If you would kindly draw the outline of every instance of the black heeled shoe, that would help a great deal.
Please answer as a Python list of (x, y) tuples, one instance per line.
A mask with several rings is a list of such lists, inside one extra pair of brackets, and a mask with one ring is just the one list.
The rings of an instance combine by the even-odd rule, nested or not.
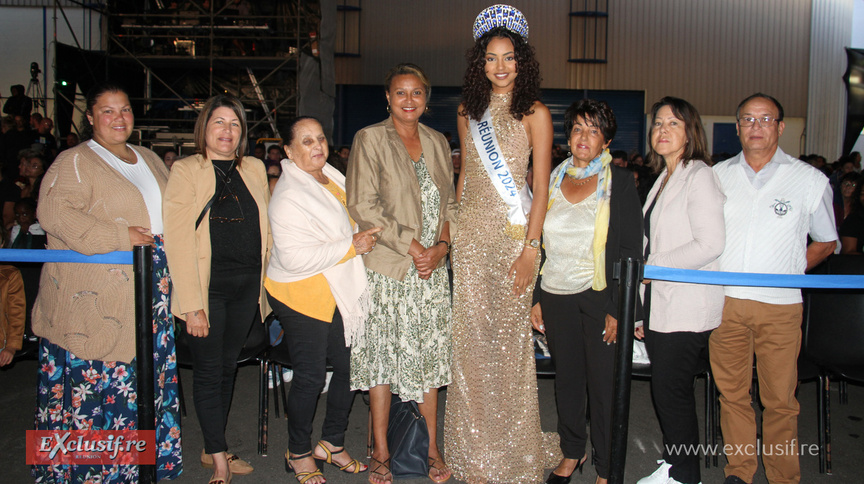
[(582, 474), (584, 465), (587, 460), (587, 454), (579, 461), (571, 474), (567, 476), (561, 476), (552, 471), (549, 476), (545, 482), (547, 484), (569, 484), (571, 480), (573, 472), (574, 474), (577, 469), (579, 473)]

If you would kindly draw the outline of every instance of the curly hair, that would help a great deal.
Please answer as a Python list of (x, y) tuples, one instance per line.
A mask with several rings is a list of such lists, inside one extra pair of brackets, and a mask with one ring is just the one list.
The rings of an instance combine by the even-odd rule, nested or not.
[(458, 114), (477, 120), (481, 119), (489, 104), (492, 85), (485, 72), (485, 63), (486, 49), (490, 41), (495, 38), (505, 38), (510, 40), (514, 47), (518, 75), (514, 81), (513, 96), (510, 108), (510, 114), (518, 120), (533, 113), (532, 107), (535, 101), (539, 101), (539, 87), (542, 80), (534, 48), (527, 41), (517, 34), (502, 27), (497, 27), (484, 34), (466, 53), (466, 59), (468, 67), (464, 77), (462, 93), (462, 102), (464, 110)]

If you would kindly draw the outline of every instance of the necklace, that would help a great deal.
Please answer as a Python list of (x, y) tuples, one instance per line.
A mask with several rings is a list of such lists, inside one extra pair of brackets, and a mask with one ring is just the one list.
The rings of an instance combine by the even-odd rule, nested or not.
[(137, 163), (137, 157), (134, 157), (128, 158), (125, 156), (121, 156), (117, 154), (112, 152), (109, 149), (109, 153), (110, 153), (117, 158), (123, 162), (130, 165), (133, 165)]
[(585, 178), (580, 181), (577, 182), (575, 177), (573, 177), (568, 174), (567, 173), (567, 177), (570, 182), (575, 186), (581, 186), (587, 184), (590, 180), (596, 176), (596, 174), (590, 176)]

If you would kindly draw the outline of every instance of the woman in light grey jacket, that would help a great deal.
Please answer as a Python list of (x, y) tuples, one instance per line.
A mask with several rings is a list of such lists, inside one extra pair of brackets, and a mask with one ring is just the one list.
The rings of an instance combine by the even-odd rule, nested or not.
[[(716, 176), (708, 164), (707, 142), (699, 114), (691, 104), (679, 98), (665, 97), (653, 106), (651, 113), (649, 163), (660, 175), (648, 195), (643, 211), (645, 223), (644, 250), (647, 264), (682, 269), (717, 270), (717, 259), (724, 249), (725, 237), (723, 206), (725, 199)], [(637, 338), (644, 336), (652, 366), (652, 393), (665, 447), (659, 469), (638, 484), (669, 483), (697, 484), (701, 481), (698, 453), (673, 452), (675, 445), (699, 445), (698, 428), (692, 379), (707, 367), (709, 334), (720, 324), (724, 298), (722, 286), (655, 281), (646, 281), (645, 291), (646, 327), (636, 329)]]

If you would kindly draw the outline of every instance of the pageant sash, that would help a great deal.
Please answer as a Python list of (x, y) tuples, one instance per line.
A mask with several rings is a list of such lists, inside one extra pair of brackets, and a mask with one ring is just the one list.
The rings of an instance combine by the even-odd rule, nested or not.
[(508, 220), (512, 226), (527, 226), (527, 216), (531, 201), (528, 190), (523, 190), (526, 194), (520, 193), (512, 173), (509, 168), (497, 139), (492, 122), (490, 109), (487, 109), (479, 122), (473, 119), (469, 120), (473, 140), (480, 159), (493, 185), (508, 209)]

